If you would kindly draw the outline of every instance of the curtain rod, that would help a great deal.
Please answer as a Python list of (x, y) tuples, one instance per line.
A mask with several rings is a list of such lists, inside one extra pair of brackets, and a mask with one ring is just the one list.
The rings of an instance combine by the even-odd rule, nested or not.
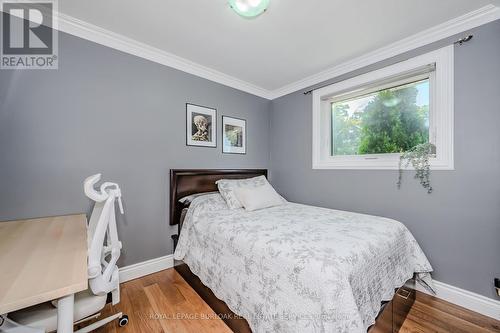
[[(471, 34), (458, 40), (452, 43), (455, 45), (462, 45), (467, 42), (471, 40), (473, 37), (473, 35)], [(327, 84), (320, 86), (314, 88), (303, 92), (304, 96), (305, 95), (311, 94), (314, 91), (328, 86), (332, 84), (333, 83), (328, 83), (330, 84)]]

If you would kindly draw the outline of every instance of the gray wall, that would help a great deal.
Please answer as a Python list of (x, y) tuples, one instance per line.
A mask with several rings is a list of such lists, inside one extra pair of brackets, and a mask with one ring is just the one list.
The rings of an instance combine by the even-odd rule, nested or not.
[[(413, 177), (411, 173), (405, 173), (401, 190), (396, 189), (397, 171), (375, 170), (312, 170), (312, 97), (300, 91), (273, 101), (271, 115), (271, 175), (273, 183), (282, 194), (292, 201), (389, 217), (402, 221), (412, 232), (424, 250), (435, 270), (434, 279), (490, 297), (494, 297), (492, 279), (500, 276), (500, 99), (500, 20), (473, 30), (474, 40), (456, 49), (455, 58), (455, 171), (434, 171), (431, 176), (434, 192), (429, 196)], [(434, 44), (401, 57), (383, 62), (387, 64), (447, 44), (449, 40)], [(368, 71), (364, 69), (333, 80), (337, 81)], [(383, 67), (380, 63), (368, 69)]]
[[(500, 275), (500, 182), (498, 178), (500, 167), (500, 102), (500, 21), (474, 30), (474, 40), (456, 49), (455, 67), (455, 171), (432, 172), (434, 191), (430, 196), (407, 173), (401, 190), (396, 190), (397, 171), (311, 170), (311, 96), (305, 96), (299, 91), (272, 102), (65, 34), (60, 34), (60, 69), (55, 71), (0, 71), (0, 221), (14, 219), (89, 211), (90, 203), (82, 194), (82, 180), (91, 173), (102, 172), (107, 180), (119, 182), (123, 190), (126, 215), (117, 222), (124, 247), (121, 264), (126, 265), (172, 253), (170, 235), (175, 229), (168, 227), (168, 173), (170, 168), (206, 168), (271, 167), (271, 179), (278, 189), (291, 201), (392, 217), (405, 223), (416, 237), (435, 268), (434, 277), (438, 280), (488, 296), (493, 298), (492, 278)], [(185, 105), (186, 101), (218, 108), (219, 125), (222, 114), (248, 119), (248, 155), (222, 155), (219, 127), (217, 149), (185, 147)], [(330, 81), (338, 81), (446, 44), (447, 40)]]
[[(0, 214), (0, 221), (14, 219), (89, 211), (90, 202), (83, 194), (82, 182), (85, 177), (101, 171), (105, 179), (119, 183), (122, 189), (126, 215), (118, 220), (118, 228), (124, 247), (121, 264), (127, 265), (172, 253), (171, 236), (175, 229), (168, 226), (169, 168), (267, 168), (269, 160), (269, 101), (136, 57), (65, 34), (60, 34), (59, 70), (0, 71)], [(218, 148), (185, 147), (185, 106), (187, 102), (218, 108)], [(246, 155), (221, 154), (221, 115), (228, 115), (247, 119), (248, 147)]]

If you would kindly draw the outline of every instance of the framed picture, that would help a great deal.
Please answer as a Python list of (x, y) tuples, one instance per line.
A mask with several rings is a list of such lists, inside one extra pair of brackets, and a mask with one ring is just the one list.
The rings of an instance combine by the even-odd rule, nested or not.
[(223, 153), (242, 154), (246, 154), (246, 120), (230, 117), (224, 116), (222, 117), (223, 139)]
[(217, 109), (186, 103), (186, 144), (190, 146), (215, 147), (217, 146), (216, 128), (217, 116)]

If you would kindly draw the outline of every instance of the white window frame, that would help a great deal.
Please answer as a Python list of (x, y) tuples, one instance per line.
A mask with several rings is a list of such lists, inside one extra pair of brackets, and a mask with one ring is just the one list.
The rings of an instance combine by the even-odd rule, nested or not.
[(429, 75), (430, 85), (430, 126), (429, 130), (431, 142), (436, 145), (436, 155), (430, 159), (431, 170), (454, 170), (453, 146), (454, 104), (454, 47), (451, 45), (365, 74), (318, 89), (313, 92), (313, 134), (312, 165), (313, 169), (385, 169), (394, 170), (398, 169), (400, 154), (378, 154), (331, 156), (331, 108), (332, 98), (349, 93), (357, 89), (400, 77), (420, 71), (427, 66), (435, 66), (435, 70)]

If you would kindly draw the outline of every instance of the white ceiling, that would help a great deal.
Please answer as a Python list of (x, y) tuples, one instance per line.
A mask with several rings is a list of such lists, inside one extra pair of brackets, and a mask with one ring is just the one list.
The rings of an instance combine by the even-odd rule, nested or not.
[(500, 0), (310, 0), (306, 1), (290, 0), (272, 0), (267, 12), (253, 20), (242, 18), (232, 11), (225, 0), (75, 0), (64, 0), (59, 2), (59, 10), (63, 13), (108, 30), (136, 40), (268, 90), (275, 90), (349, 60), (489, 4), (500, 5)]

